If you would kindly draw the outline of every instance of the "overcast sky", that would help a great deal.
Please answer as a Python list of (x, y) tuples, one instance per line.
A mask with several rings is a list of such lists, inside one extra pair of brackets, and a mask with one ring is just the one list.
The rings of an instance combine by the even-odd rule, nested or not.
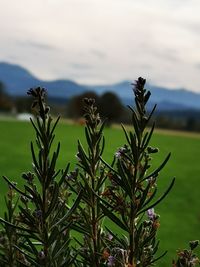
[(175, 88), (181, 87), (200, 92), (200, 0), (16, 0), (0, 0), (0, 60), (21, 65), (29, 70), (39, 78), (51, 80), (57, 78), (71, 79), (83, 84), (109, 84), (127, 79), (134, 80), (139, 76), (143, 76), (153, 84)]

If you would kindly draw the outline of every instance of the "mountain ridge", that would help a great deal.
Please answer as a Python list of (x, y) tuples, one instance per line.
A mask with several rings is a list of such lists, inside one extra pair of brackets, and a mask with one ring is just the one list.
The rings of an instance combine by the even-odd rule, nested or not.
[[(5, 85), (6, 92), (13, 97), (21, 96), (25, 96), (28, 89), (32, 87), (42, 86), (48, 89), (48, 94), (51, 98), (55, 98), (64, 100), (83, 93), (87, 91), (93, 91), (98, 94), (102, 94), (106, 92), (106, 91), (110, 91), (118, 95), (124, 104), (133, 104), (133, 95), (131, 83), (130, 81), (123, 81), (115, 84), (109, 85), (100, 85), (88, 86), (77, 83), (71, 80), (66, 79), (59, 79), (51, 81), (47, 81), (39, 79), (33, 75), (30, 71), (18, 65), (5, 62), (0, 62), (0, 79)], [(196, 109), (200, 110), (200, 94), (182, 88), (178, 89), (170, 89), (163, 87), (153, 85), (147, 83), (146, 88), (151, 91), (151, 105), (157, 103), (160, 110), (167, 109), (179, 110), (190, 109)]]

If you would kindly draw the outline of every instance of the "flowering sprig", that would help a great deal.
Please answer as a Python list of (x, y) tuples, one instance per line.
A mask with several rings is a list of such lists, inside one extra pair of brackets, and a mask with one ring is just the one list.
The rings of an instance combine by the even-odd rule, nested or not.
[[(128, 256), (128, 264), (131, 266), (143, 267), (152, 265), (157, 259), (155, 256), (158, 248), (158, 243), (156, 240), (156, 232), (160, 225), (159, 216), (154, 213), (154, 208), (170, 191), (174, 183), (174, 178), (168, 188), (163, 195), (156, 199), (157, 186), (156, 182), (160, 172), (167, 162), (170, 156), (170, 153), (159, 167), (152, 171), (150, 162), (152, 158), (152, 154), (157, 153), (158, 149), (149, 145), (154, 129), (154, 123), (149, 133), (146, 129), (154, 111), (156, 106), (153, 109), (150, 114), (147, 114), (146, 105), (150, 96), (150, 92), (144, 89), (146, 80), (140, 77), (134, 85), (135, 104), (136, 108), (129, 107), (132, 117), (133, 131), (128, 132), (123, 128), (127, 144), (117, 150), (115, 154), (116, 163), (112, 166), (107, 165), (110, 170), (111, 183), (105, 188), (104, 195), (104, 200), (101, 205), (104, 212), (121, 230), (125, 231), (128, 242), (124, 243), (113, 233), (114, 237), (120, 241), (118, 246), (126, 251)], [(147, 220), (144, 219), (145, 212), (147, 212)]]
[[(15, 246), (17, 246), (21, 240), (16, 227), (12, 227), (12, 225), (16, 226), (18, 225), (17, 218), (17, 214), (16, 210), (19, 199), (15, 191), (11, 185), (9, 185), (8, 188), (7, 196), (5, 197), (6, 209), (5, 213), (4, 214), (4, 220), (0, 220), (3, 227), (4, 228), (0, 230), (0, 266), (13, 266), (13, 267), (17, 266), (17, 263), (19, 260), (25, 264), (27, 262), (26, 258), (23, 254), (19, 253)], [(16, 186), (16, 183), (12, 182), (10, 183)]]
[(86, 125), (85, 130), (85, 134), (87, 145), (87, 150), (85, 150), (79, 140), (78, 145), (78, 152), (76, 155), (78, 162), (79, 171), (77, 176), (72, 180), (68, 182), (73, 192), (76, 193), (82, 190), (82, 198), (76, 215), (77, 217), (77, 224), (73, 228), (84, 235), (83, 241), (77, 240), (81, 247), (77, 252), (80, 255), (77, 258), (78, 266), (83, 266), (100, 267), (103, 261), (102, 252), (105, 246), (103, 239), (103, 230), (102, 226), (104, 214), (100, 206), (101, 196), (104, 189), (104, 184), (107, 177), (105, 171), (104, 165), (102, 163), (101, 158), (104, 148), (104, 139), (103, 135), (104, 123), (102, 123), (96, 108), (94, 99), (84, 99), (85, 117)]
[(73, 224), (73, 214), (80, 200), (81, 195), (79, 194), (72, 207), (68, 206), (66, 195), (66, 188), (65, 177), (68, 175), (69, 163), (65, 170), (56, 170), (56, 163), (58, 158), (60, 147), (60, 143), (58, 143), (56, 150), (52, 152), (52, 144), (55, 136), (54, 131), (59, 120), (59, 117), (52, 126), (53, 121), (50, 115), (50, 110), (45, 101), (45, 96), (46, 92), (43, 88), (29, 89), (28, 95), (32, 96), (34, 100), (32, 107), (35, 111), (36, 115), (36, 119), (31, 121), (36, 134), (36, 148), (32, 141), (31, 146), (33, 172), (22, 173), (22, 177), (25, 183), (23, 191), (13, 184), (5, 177), (4, 178), (14, 190), (18, 192), (20, 196), (19, 205), (18, 203), (19, 214), (16, 219), (17, 225), (7, 220), (0, 220), (13, 229), (17, 229), (19, 237), (24, 237), (13, 247), (22, 255), (26, 258), (26, 265), (20, 258), (16, 261), (24, 266), (71, 266), (73, 259), (69, 246), (70, 239), (69, 237), (70, 225)]
[(199, 244), (199, 240), (194, 240), (196, 241), (190, 241), (189, 244), (190, 248), (189, 250), (185, 249), (183, 250), (178, 250), (177, 253), (178, 259), (175, 261), (174, 259), (172, 266), (175, 267), (192, 267), (196, 266), (200, 264), (200, 261), (198, 257), (194, 252), (194, 251)]

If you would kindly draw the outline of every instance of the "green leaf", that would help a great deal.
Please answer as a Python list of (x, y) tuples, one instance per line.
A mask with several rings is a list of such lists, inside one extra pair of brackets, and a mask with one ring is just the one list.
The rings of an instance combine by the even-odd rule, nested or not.
[(151, 265), (152, 264), (164, 257), (167, 253), (169, 251), (165, 251), (165, 252), (155, 259), (151, 261)]
[(64, 252), (69, 246), (70, 239), (67, 239), (63, 244), (61, 247), (59, 243), (59, 249), (55, 255), (54, 257), (55, 259), (59, 257), (62, 252), (63, 254), (63, 250)]
[(145, 106), (148, 101), (151, 95), (151, 92), (149, 90), (144, 96), (144, 104)]
[(146, 187), (144, 191), (142, 192), (142, 196), (139, 203), (138, 207), (138, 211), (139, 210), (142, 208), (145, 201), (147, 197), (147, 195), (151, 186), (150, 182)]
[(131, 141), (130, 140), (127, 132), (123, 124), (121, 124), (121, 126), (123, 130), (127, 141), (129, 145), (131, 145)]
[(151, 139), (152, 135), (154, 131), (155, 125), (155, 123), (152, 124), (154, 125), (152, 125), (150, 133), (148, 134), (148, 138), (147, 139), (143, 139), (143, 142), (141, 146), (143, 150), (145, 150), (149, 143)]
[[(121, 245), (123, 241), (122, 240), (119, 236), (118, 238), (118, 235), (107, 227), (105, 225), (106, 232), (107, 230), (112, 237), (113, 235), (113, 240), (115, 240)], [(127, 246), (128, 248), (127, 244), (128, 243), (124, 244), (126, 248)], [(126, 238), (128, 237), (124, 236), (126, 240)]]
[(92, 145), (91, 135), (90, 130), (89, 128), (85, 127), (85, 134), (87, 142), (87, 143), (89, 146), (92, 151), (93, 146)]
[(62, 185), (65, 180), (66, 177), (68, 173), (70, 167), (70, 163), (68, 163), (64, 171), (63, 172), (61, 177), (58, 183), (59, 187)]
[(5, 176), (3, 176), (4, 180), (13, 188), (19, 193), (24, 196), (27, 197), (27, 198), (32, 200), (32, 197), (31, 197), (22, 191), (17, 187)]
[(72, 229), (76, 231), (85, 235), (89, 235), (89, 231), (88, 233), (87, 229), (85, 229), (84, 225), (83, 227), (79, 225), (75, 224), (74, 223), (71, 227), (71, 229)]
[(155, 202), (149, 206), (138, 213), (137, 216), (146, 211), (149, 209), (153, 208), (154, 207), (164, 199), (168, 194), (172, 188), (174, 184), (175, 180), (175, 178), (173, 178), (171, 183), (170, 184), (168, 188), (160, 198)]
[(24, 231), (25, 231), (32, 234), (32, 233), (36, 233), (36, 231), (32, 230), (22, 227), (16, 225), (5, 220), (1, 218), (0, 217), (0, 222), (12, 227), (19, 230)]
[(131, 184), (132, 178), (131, 180), (130, 174), (128, 171), (127, 173), (124, 166), (123, 166), (121, 161), (119, 159), (117, 163), (117, 164), (119, 176), (114, 176), (114, 179), (117, 183), (118, 184), (123, 188), (125, 192), (127, 192), (130, 198), (132, 197), (132, 186), (135, 186)]
[(100, 202), (100, 205), (105, 215), (109, 217), (108, 218), (112, 220), (115, 224), (119, 226), (119, 227), (127, 232), (129, 232), (129, 230), (128, 226), (123, 223), (115, 214), (108, 209), (102, 204)]
[(35, 154), (34, 149), (33, 142), (31, 142), (31, 150), (33, 162), (36, 168), (39, 169), (39, 167)]
[[(35, 261), (35, 260), (36, 259), (30, 256), (30, 255), (26, 253), (21, 249), (17, 246), (15, 245), (14, 247), (24, 255), (25, 255), (32, 264), (35, 264), (33, 266), (37, 267), (41, 267), (42, 266)], [(26, 265), (20, 261), (19, 260), (20, 264), (23, 264), (25, 266), (29, 266), (31, 265)]]
[(57, 208), (58, 204), (59, 190), (59, 187), (57, 183), (55, 181), (54, 186), (54, 188), (53, 189), (51, 202), (45, 215), (45, 220), (51, 213), (52, 212), (53, 212), (56, 206)]
[(34, 225), (35, 217), (31, 214), (27, 211), (27, 210), (23, 208), (19, 205), (18, 207), (22, 213), (26, 218), (27, 219), (29, 220), (30, 224), (33, 223)]
[[(59, 231), (58, 227), (54, 227), (51, 232), (49, 237), (48, 238), (47, 243), (49, 247), (52, 246), (52, 245), (56, 240), (59, 236)], [(58, 240), (59, 242), (59, 239)]]
[(159, 173), (164, 167), (168, 161), (171, 155), (171, 153), (169, 153), (161, 165), (154, 171), (142, 180), (142, 181), (147, 180), (152, 177), (157, 177)]
[(136, 139), (136, 135), (131, 132), (128, 134), (130, 135), (131, 145), (130, 144), (131, 151), (133, 155), (133, 157), (135, 164), (137, 164), (139, 153), (138, 145)]
[(66, 220), (66, 222), (75, 211), (78, 206), (80, 201), (82, 197), (82, 191), (80, 191), (73, 205), (67, 213), (58, 221), (50, 228), (52, 229), (58, 225), (62, 223)]
[(52, 135), (60, 119), (60, 117), (59, 115), (55, 122), (53, 127), (52, 128), (51, 132), (50, 132), (49, 136), (53, 136)]
[(144, 207), (150, 203), (151, 201), (155, 196), (157, 192), (157, 188), (155, 188), (152, 194), (145, 202), (143, 206)]
[(118, 174), (116, 170), (110, 165), (101, 157), (100, 158), (100, 159), (104, 165), (110, 169), (113, 173)]
[(107, 178), (107, 177), (104, 172), (103, 170), (97, 182), (97, 187), (96, 185), (95, 191), (97, 192), (102, 189), (103, 186), (104, 188), (104, 184)]
[(32, 124), (32, 126), (33, 126), (35, 130), (37, 135), (41, 138), (42, 138), (40, 133), (35, 124), (32, 118), (30, 118), (30, 120)]
[(147, 122), (147, 124), (150, 120), (157, 106), (157, 104), (155, 104), (151, 112), (148, 117)]
[(88, 158), (86, 153), (83, 147), (80, 142), (79, 140), (78, 143), (78, 151), (80, 155), (79, 156), (81, 160), (80, 164), (81, 164), (80, 166), (84, 169), (85, 169), (86, 172), (92, 176), (90, 165), (89, 158)]
[(36, 255), (36, 257), (38, 256), (38, 252), (33, 242), (29, 240), (31, 239), (27, 238), (29, 237), (25, 237), (25, 239), (27, 243), (23, 242), (20, 243), (20, 247), (21, 249), (25, 249), (26, 251), (35, 255)]

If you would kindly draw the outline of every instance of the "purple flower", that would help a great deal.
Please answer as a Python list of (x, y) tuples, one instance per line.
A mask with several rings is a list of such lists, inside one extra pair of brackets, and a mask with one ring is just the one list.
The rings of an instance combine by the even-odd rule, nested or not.
[(156, 216), (155, 211), (154, 213), (154, 208), (149, 209), (147, 211), (147, 215), (150, 220), (154, 220)]
[(43, 250), (42, 250), (38, 252), (38, 258), (42, 260), (45, 259), (45, 254)]
[(115, 262), (115, 258), (113, 256), (109, 256), (108, 259), (108, 266), (114, 266)]
[(124, 147), (120, 147), (115, 154), (115, 157), (118, 159), (122, 158), (122, 157), (124, 154), (126, 150)]
[[(71, 171), (68, 175), (67, 173), (66, 179), (70, 181), (70, 180), (74, 180), (77, 176), (78, 174), (78, 170), (76, 169), (75, 171)], [(80, 160), (80, 158), (77, 159)]]
[(35, 210), (33, 213), (33, 214), (37, 219), (41, 219), (42, 217), (42, 211), (40, 210)]

